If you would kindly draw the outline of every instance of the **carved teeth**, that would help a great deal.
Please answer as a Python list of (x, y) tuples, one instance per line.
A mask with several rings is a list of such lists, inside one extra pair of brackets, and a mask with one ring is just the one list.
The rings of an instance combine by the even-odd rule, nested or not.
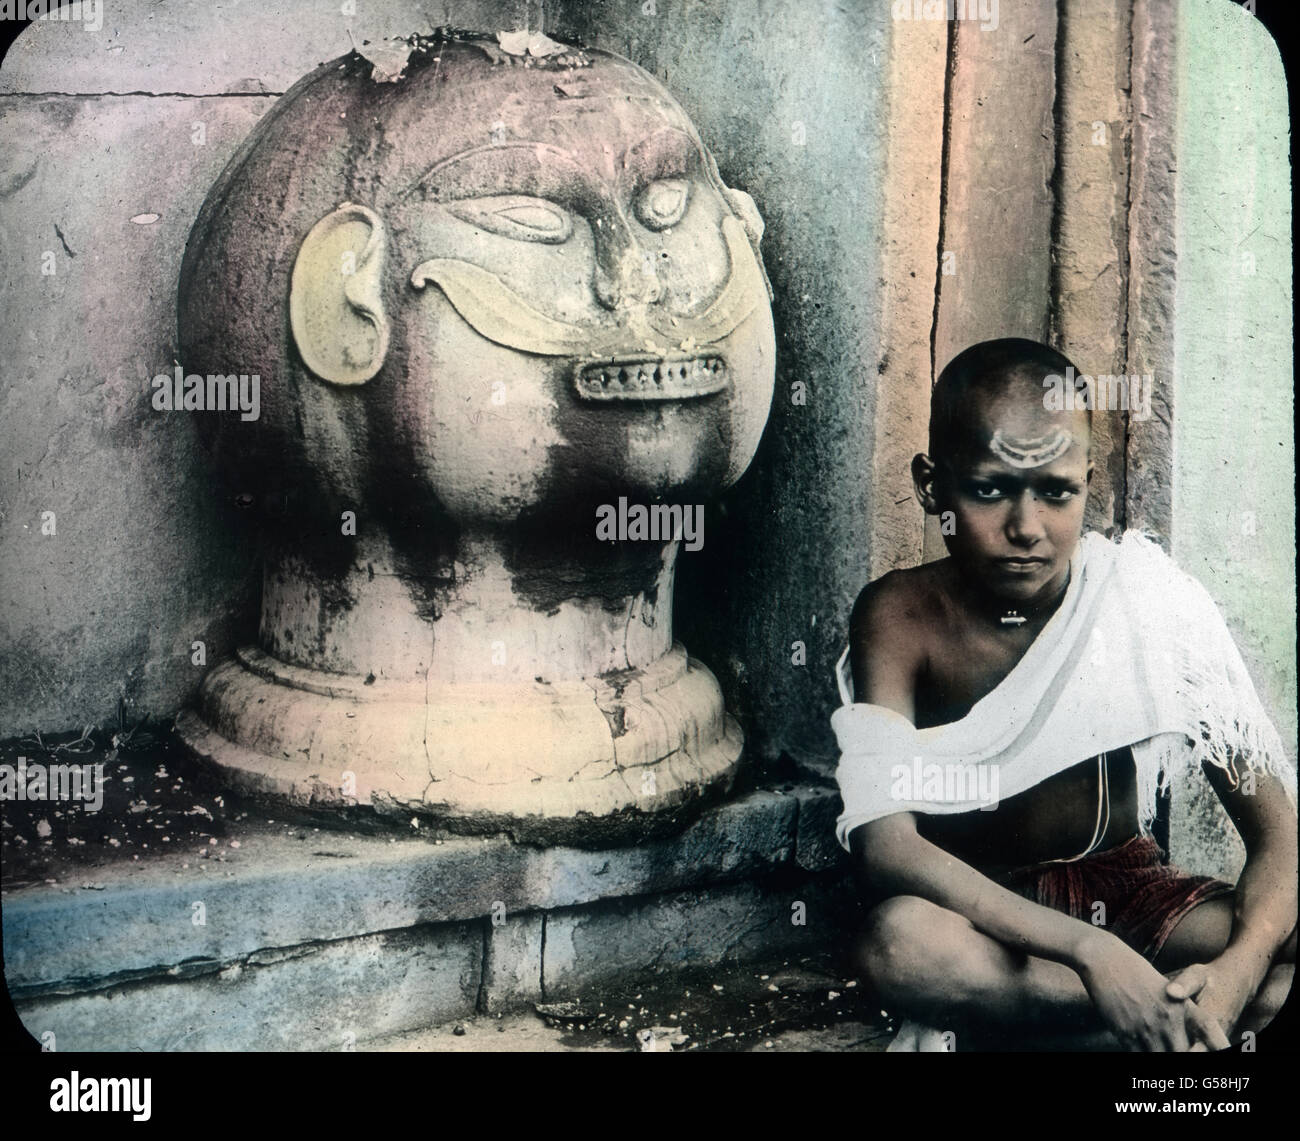
[(575, 371), (575, 382), (578, 396), (584, 400), (607, 401), (615, 400), (634, 401), (677, 400), (708, 395), (725, 389), (730, 384), (725, 361), (715, 356), (680, 359), (636, 359), (604, 363), (580, 364)]

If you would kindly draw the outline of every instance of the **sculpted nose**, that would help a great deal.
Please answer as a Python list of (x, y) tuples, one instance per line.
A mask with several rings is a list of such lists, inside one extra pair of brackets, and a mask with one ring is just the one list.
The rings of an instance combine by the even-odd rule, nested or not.
[(596, 252), (594, 282), (595, 294), (601, 305), (611, 311), (656, 303), (663, 293), (654, 254), (639, 242), (626, 219), (619, 214), (611, 212), (600, 216), (593, 225)]

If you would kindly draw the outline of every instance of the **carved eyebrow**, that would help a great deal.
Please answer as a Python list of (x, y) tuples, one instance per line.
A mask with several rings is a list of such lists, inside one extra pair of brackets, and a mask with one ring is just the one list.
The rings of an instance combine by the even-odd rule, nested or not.
[[(581, 166), (571, 154), (553, 144), (516, 140), (504, 143), (479, 145), (437, 161), (399, 196), (402, 201), (415, 194), (451, 199), (482, 193), (487, 186), (495, 192), (531, 193), (536, 196), (559, 199), (574, 197), (575, 187), (594, 187), (592, 171)], [(681, 175), (704, 160), (698, 144), (689, 134), (676, 127), (663, 127), (629, 147), (623, 154), (620, 171), (634, 183)]]
[(439, 161), (429, 168), (399, 196), (402, 201), (415, 194), (451, 199), (486, 193), (530, 193), (539, 197), (557, 197), (590, 179), (569, 153), (550, 144), (522, 141), (483, 144), (457, 153)]
[(666, 177), (679, 176), (689, 172), (690, 167), (703, 161), (699, 146), (686, 132), (674, 127), (663, 127), (628, 148), (622, 157), (621, 170), (635, 181), (651, 181)]

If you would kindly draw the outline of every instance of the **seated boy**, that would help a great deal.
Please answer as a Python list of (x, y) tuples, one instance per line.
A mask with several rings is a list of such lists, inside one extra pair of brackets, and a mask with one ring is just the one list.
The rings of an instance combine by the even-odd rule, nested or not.
[[(905, 1019), (894, 1048), (934, 1048), (942, 1031), (1013, 1045), (1038, 1035), (1149, 1050), (1216, 1049), (1268, 1022), (1289, 991), (1296, 949), (1296, 829), (1292, 771), (1218, 611), (1204, 590), (1147, 539), (1130, 532), (1117, 544), (1081, 529), (1091, 471), (1089, 411), (1050, 411), (1043, 396), (1071, 365), (1060, 353), (1028, 340), (1008, 339), (976, 344), (947, 365), (933, 390), (929, 450), (912, 461), (916, 492), (927, 513), (941, 516), (948, 558), (886, 575), (863, 589), (852, 612), (849, 649), (853, 690), (840, 660), (841, 707), (832, 718), (842, 754), (837, 776), (845, 805), (836, 830), (860, 874), (869, 911), (856, 962), (887, 1008)], [(1189, 765), (1203, 769), (1244, 841), (1248, 859), (1235, 886), (1170, 867), (1149, 833), (1158, 789)]]

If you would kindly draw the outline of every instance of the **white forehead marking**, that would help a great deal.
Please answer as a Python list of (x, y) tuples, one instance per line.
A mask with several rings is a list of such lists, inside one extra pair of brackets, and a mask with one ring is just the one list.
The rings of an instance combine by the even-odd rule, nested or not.
[(993, 454), (1010, 466), (1020, 469), (1041, 467), (1054, 461), (1064, 454), (1071, 446), (1071, 437), (1059, 427), (1053, 434), (1022, 442), (1005, 440), (1000, 429), (995, 430), (989, 447)]

